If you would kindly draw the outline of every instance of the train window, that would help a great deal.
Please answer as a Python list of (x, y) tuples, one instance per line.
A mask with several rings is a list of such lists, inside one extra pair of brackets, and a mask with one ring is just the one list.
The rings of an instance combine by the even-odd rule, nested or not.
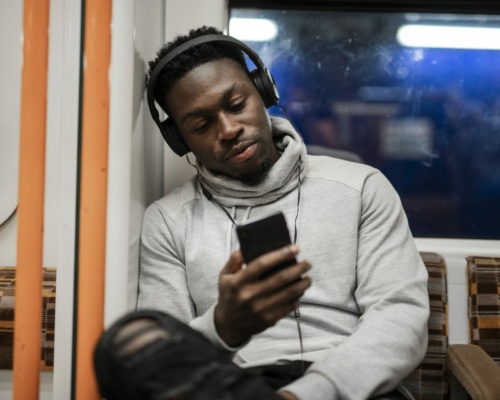
[[(400, 195), (415, 237), (493, 239), (500, 237), (500, 15), (449, 14), (394, 12), (373, 12), (255, 9), (232, 7), (230, 11), (229, 34), (238, 37), (259, 53), (274, 76), (280, 91), (281, 101), (294, 125), (300, 130), (307, 145), (315, 152), (350, 154), (379, 169), (388, 177)], [(276, 116), (282, 112), (275, 106), (270, 112)]]

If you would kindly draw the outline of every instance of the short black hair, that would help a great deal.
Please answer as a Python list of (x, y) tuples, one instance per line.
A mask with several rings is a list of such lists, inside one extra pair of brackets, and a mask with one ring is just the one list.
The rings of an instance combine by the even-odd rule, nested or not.
[[(154, 98), (166, 112), (164, 101), (166, 94), (172, 85), (192, 70), (198, 66), (225, 58), (231, 59), (235, 61), (249, 74), (244, 55), (240, 49), (215, 42), (207, 42), (191, 48), (178, 55), (165, 66), (159, 76), (154, 89)], [(190, 30), (188, 35), (179, 35), (172, 41), (166, 44), (157, 52), (157, 56), (154, 60), (149, 62), (148, 80), (154, 69), (163, 57), (182, 44), (197, 37), (213, 34), (222, 34), (222, 32), (215, 27), (203, 26), (199, 28)]]

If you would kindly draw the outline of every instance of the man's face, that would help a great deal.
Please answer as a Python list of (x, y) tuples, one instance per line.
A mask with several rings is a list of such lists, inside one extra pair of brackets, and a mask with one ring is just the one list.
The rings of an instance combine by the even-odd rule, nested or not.
[(166, 95), (166, 104), (170, 117), (174, 120), (186, 143), (201, 163), (214, 172), (230, 176), (251, 184), (258, 183), (280, 156), (272, 140), (271, 122), (259, 93), (242, 67), (232, 59), (224, 59), (204, 64), (194, 69), (174, 84)]

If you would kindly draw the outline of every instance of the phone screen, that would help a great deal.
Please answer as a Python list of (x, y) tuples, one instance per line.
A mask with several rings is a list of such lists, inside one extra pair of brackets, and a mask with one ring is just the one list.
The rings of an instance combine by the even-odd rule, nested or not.
[[(258, 220), (241, 225), (236, 228), (240, 244), (243, 257), (247, 264), (256, 258), (264, 254), (285, 246), (291, 244), (290, 236), (284, 216), (284, 215), (280, 212)], [(297, 263), (295, 259), (281, 264), (262, 275), (261, 280), (282, 269)]]

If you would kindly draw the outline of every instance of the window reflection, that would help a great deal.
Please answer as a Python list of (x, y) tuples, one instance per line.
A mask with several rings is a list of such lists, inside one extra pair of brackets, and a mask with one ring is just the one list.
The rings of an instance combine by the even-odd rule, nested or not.
[[(231, 9), (231, 18), (264, 18), (273, 21), (279, 29), (275, 39), (263, 42), (244, 41), (259, 53), (277, 81), (281, 97), (280, 104), (286, 107), (291, 120), (303, 134), (305, 142), (317, 153), (320, 148), (346, 151), (363, 161), (379, 169), (389, 178), (401, 197), (414, 235), (418, 237), (439, 237), (489, 239), (500, 239), (500, 78), (498, 70), (500, 63), (500, 50), (468, 48), (412, 47), (402, 45), (396, 36), (402, 26), (487, 27), (494, 36), (500, 32), (500, 17), (433, 14), (364, 13)], [(279, 108), (270, 112), (279, 116)]]

